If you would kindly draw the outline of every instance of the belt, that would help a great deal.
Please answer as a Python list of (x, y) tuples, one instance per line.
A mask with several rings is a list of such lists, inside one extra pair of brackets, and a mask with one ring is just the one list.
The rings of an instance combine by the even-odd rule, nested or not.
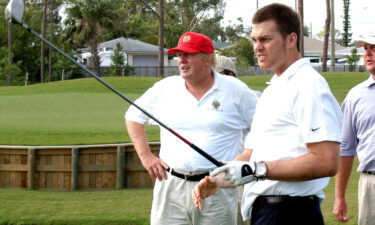
[(258, 196), (253, 204), (253, 206), (259, 206), (267, 204), (274, 204), (288, 202), (309, 202), (318, 200), (318, 197), (314, 195), (306, 196), (298, 196), (278, 195), (266, 195), (264, 196)]
[(200, 174), (193, 174), (195, 175), (190, 174), (186, 174), (177, 172), (173, 169), (172, 170), (171, 168), (170, 173), (173, 175), (179, 178), (189, 181), (199, 181), (205, 177), (209, 175), (209, 172), (207, 172)]
[(375, 171), (362, 171), (362, 173), (373, 175), (375, 175)]

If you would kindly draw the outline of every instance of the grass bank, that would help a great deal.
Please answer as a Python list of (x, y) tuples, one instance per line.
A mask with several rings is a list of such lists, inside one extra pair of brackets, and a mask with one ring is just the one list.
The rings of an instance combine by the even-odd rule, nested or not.
[[(94, 79), (82, 79), (31, 85), (15, 87), (0, 87), (0, 122), (1, 126), (0, 135), (0, 145), (64, 145), (87, 144), (121, 143), (130, 141), (125, 128), (123, 116), (129, 104)], [(159, 78), (121, 77), (111, 77), (104, 80), (133, 100), (143, 93), (156, 82)], [(337, 99), (341, 103), (350, 88), (368, 76), (366, 73), (328, 73), (324, 75)], [(271, 76), (243, 76), (239, 78), (249, 85), (252, 89), (261, 91), (266, 87), (266, 83)], [(150, 125), (147, 130), (150, 141), (159, 141), (158, 128)]]

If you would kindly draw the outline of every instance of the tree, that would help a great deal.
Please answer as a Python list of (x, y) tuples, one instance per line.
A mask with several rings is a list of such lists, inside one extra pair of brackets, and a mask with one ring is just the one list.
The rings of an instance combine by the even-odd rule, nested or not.
[(350, 8), (350, 0), (343, 0), (343, 8), (344, 12), (343, 17), (343, 31), (342, 36), (343, 40), (342, 41), (342, 45), (348, 47), (351, 41), (351, 39), (352, 33), (350, 32), (351, 28), (350, 19), (350, 12), (349, 14)]
[(355, 48), (354, 47), (351, 51), (351, 55), (346, 56), (348, 64), (349, 64), (349, 71), (352, 72), (354, 71), (357, 64), (361, 57), (358, 55), (357, 54), (357, 49)]
[(335, 70), (335, 59), (336, 61), (335, 52), (335, 26), (334, 5), (334, 0), (330, 0), (331, 2), (331, 25), (330, 29), (331, 43), (331, 67), (332, 71), (330, 72), (334, 72)]
[[(8, 79), (9, 78), (3, 76), (8, 76), (8, 74), (12, 74), (12, 79), (16, 79), (16, 83), (19, 78), (18, 76), (21, 74), (21, 70), (20, 68), (21, 62), (14, 63), (13, 60), (13, 54), (12, 52), (8, 52), (8, 49), (4, 47), (0, 48), (0, 80)], [(9, 84), (7, 81), (7, 85), (11, 85), (12, 83)]]
[(98, 44), (104, 40), (104, 34), (108, 28), (109, 29), (113, 27), (114, 20), (119, 19), (118, 15), (116, 13), (116, 1), (100, 0), (70, 0), (72, 7), (67, 8), (67, 15), (68, 17), (66, 23), (68, 36), (72, 36), (72, 41), (75, 41), (79, 45), (88, 46), (91, 54), (90, 63), (90, 67), (100, 76), (100, 62)]
[(327, 61), (328, 47), (330, 28), (331, 17), (330, 0), (326, 0), (326, 14), (324, 39), (323, 48), (322, 64), (322, 68), (323, 72), (327, 72)]
[(237, 42), (230, 46), (220, 50), (220, 54), (222, 55), (235, 57), (237, 59), (236, 61), (236, 65), (240, 67), (243, 66), (251, 66), (255, 64), (253, 45), (249, 38), (241, 37)]
[(124, 76), (129, 75), (130, 71), (131, 73), (131, 69), (127, 64), (127, 58), (124, 52), (123, 53), (123, 48), (120, 43), (117, 43), (112, 56), (111, 57), (112, 64), (111, 64), (108, 75), (113, 76)]
[[(11, 65), (13, 62), (13, 24), (9, 22), (8, 23), (8, 65)], [(11, 85), (13, 81), (13, 77), (12, 70), (7, 70), (7, 84), (10, 85)]]
[(298, 13), (300, 18), (301, 24), (301, 25), (300, 29), (302, 34), (300, 38), (301, 39), (300, 42), (300, 51), (303, 58), (304, 56), (304, 42), (303, 33), (302, 33), (304, 29), (304, 23), (303, 6), (303, 0), (298, 0)]
[[(40, 49), (40, 79), (42, 84), (44, 82), (45, 60), (44, 58), (45, 54), (45, 44), (43, 41), (39, 41), (41, 42)], [(48, 0), (44, 0), (44, 2), (41, 26), (41, 37), (45, 38), (46, 28), (47, 12), (48, 4)]]

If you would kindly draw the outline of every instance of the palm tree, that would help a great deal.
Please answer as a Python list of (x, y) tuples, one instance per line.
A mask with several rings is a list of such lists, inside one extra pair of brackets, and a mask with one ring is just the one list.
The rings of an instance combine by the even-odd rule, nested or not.
[(324, 38), (323, 54), (322, 59), (322, 68), (323, 72), (327, 72), (327, 60), (328, 46), (329, 34), (330, 30), (331, 14), (330, 4), (330, 0), (326, 0), (326, 11), (327, 15), (325, 23)]
[[(40, 53), (40, 79), (42, 84), (44, 81), (45, 63), (44, 59), (45, 55), (45, 44), (42, 40), (41, 42)], [(46, 20), (47, 14), (48, 0), (45, 0), (43, 4), (44, 4), (43, 9), (42, 19), (41, 28), (41, 35), (44, 39), (45, 38), (46, 28)]]
[(301, 56), (304, 57), (304, 37), (303, 33), (304, 25), (303, 4), (303, 0), (298, 0), (298, 13), (300, 17), (301, 25), (301, 29), (300, 46)]
[(113, 27), (113, 21), (117, 19), (116, 10), (116, 4), (114, 1), (106, 0), (70, 0), (73, 6), (67, 9), (68, 18), (66, 22), (68, 36), (71, 36), (78, 45), (88, 46), (91, 54), (90, 67), (100, 76), (100, 62), (98, 44), (104, 40), (105, 31)]
[(351, 72), (355, 71), (355, 68), (357, 64), (361, 57), (362, 56), (357, 55), (357, 49), (355, 48), (354, 47), (351, 51), (351, 55), (348, 55), (346, 56), (348, 64), (349, 64), (349, 71)]

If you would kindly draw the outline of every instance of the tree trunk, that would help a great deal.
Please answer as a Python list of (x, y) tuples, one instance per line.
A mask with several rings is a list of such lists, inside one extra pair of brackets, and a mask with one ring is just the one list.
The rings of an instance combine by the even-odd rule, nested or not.
[[(41, 45), (40, 50), (41, 54), (40, 55), (40, 78), (42, 84), (44, 81), (44, 69), (45, 65), (44, 61), (45, 51), (45, 45), (43, 41), (41, 41)], [(45, 37), (45, 25), (47, 10), (48, 4), (48, 0), (45, 0), (44, 3), (43, 13), (42, 17), (41, 28), (41, 35), (44, 39)]]
[(303, 33), (304, 27), (304, 17), (303, 10), (304, 12), (303, 7), (303, 0), (298, 0), (298, 13), (300, 18), (301, 24), (301, 35), (300, 40), (301, 38), (300, 43), (300, 52), (302, 57), (304, 57), (304, 37)]
[(322, 63), (322, 70), (323, 72), (327, 72), (327, 58), (328, 46), (330, 27), (331, 14), (330, 11), (330, 0), (326, 0), (326, 12), (327, 14), (325, 23), (324, 38), (323, 52)]
[[(54, 22), (54, 15), (53, 11), (55, 7), (55, 0), (53, 0), (51, 1), (50, 14), (50, 41), (53, 42)], [(53, 52), (51, 47), (49, 47), (48, 65), (48, 81), (51, 82), (52, 68), (52, 54)]]
[[(8, 63), (10, 66), (13, 62), (13, 25), (10, 21), (8, 24)], [(11, 71), (8, 71), (7, 78), (7, 84), (8, 86), (12, 84), (13, 82), (13, 76)]]
[(159, 0), (159, 31), (158, 29), (159, 37), (158, 44), (159, 48), (158, 59), (158, 76), (160, 77), (164, 75), (164, 0)]
[(90, 42), (90, 50), (91, 56), (90, 61), (90, 65), (93, 71), (99, 76), (101, 76), (100, 69), (100, 60), (98, 48), (98, 44), (95, 37)]
[(331, 35), (330, 33), (331, 39), (331, 72), (334, 72), (335, 70), (335, 25), (334, 6), (334, 0), (331, 0), (330, 5), (331, 3)]

